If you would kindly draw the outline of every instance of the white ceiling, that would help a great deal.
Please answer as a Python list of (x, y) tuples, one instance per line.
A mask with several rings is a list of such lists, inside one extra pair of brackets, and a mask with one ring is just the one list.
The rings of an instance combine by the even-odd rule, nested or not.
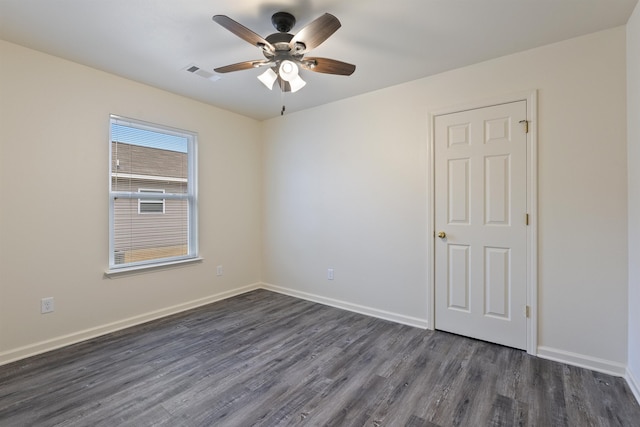
[[(625, 24), (638, 0), (263, 0), (0, 0), (0, 38), (15, 43), (189, 97), (261, 120), (279, 115), (283, 99), (288, 113), (308, 108), (497, 57), (589, 33)], [(264, 37), (275, 32), (269, 17), (278, 10), (292, 13), (298, 21), (292, 33), (326, 12), (334, 14), (343, 26), (309, 55), (336, 59), (355, 64), (356, 72), (348, 77), (300, 71), (308, 85), (298, 92), (282, 95), (277, 87), (271, 92), (255, 78), (262, 70), (254, 69), (219, 75), (221, 79), (215, 82), (184, 71), (188, 65), (196, 65), (213, 73), (213, 68), (238, 62), (263, 58), (261, 52), (212, 21), (213, 14), (224, 14)]]

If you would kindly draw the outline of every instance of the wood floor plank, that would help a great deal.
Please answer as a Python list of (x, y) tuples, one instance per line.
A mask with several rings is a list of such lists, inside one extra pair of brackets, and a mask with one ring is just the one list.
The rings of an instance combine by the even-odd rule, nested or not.
[(435, 427), (464, 426), (640, 426), (640, 408), (623, 379), (533, 357), (524, 352), (438, 331), (426, 331), (262, 290), (258, 290), (219, 302), (0, 367), (0, 426), (160, 426), (183, 427), (208, 426), (416, 426)]

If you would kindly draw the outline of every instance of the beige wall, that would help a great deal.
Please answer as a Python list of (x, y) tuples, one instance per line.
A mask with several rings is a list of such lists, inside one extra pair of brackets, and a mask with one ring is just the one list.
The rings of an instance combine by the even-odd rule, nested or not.
[(640, 402), (640, 3), (635, 9), (627, 25), (627, 93), (628, 167), (629, 175), (628, 179), (629, 227), (629, 295), (628, 310), (629, 314), (628, 355), (628, 376), (636, 397)]
[[(428, 142), (428, 112), (530, 90), (538, 89), (539, 281), (538, 346), (543, 355), (624, 373), (627, 355), (627, 216), (625, 70), (625, 28), (621, 27), (467, 67), (265, 122), (264, 145), (264, 198), (263, 281), (294, 293), (419, 323), (428, 321), (427, 278), (428, 237), (426, 232), (431, 213), (427, 210)], [(325, 270), (335, 268), (335, 280), (327, 281)]]
[[(261, 172), (260, 123), (232, 113), (54, 57), (0, 41), (0, 208), (0, 363), (35, 352), (224, 296), (260, 282), (260, 178)], [(109, 279), (102, 276), (108, 264), (108, 187), (109, 154), (108, 136), (110, 113), (198, 132), (200, 249), (204, 261), (200, 264)], [(55, 313), (40, 315), (40, 298), (55, 297)], [(216, 265), (224, 265), (224, 276), (215, 277)]]
[[(428, 210), (428, 112), (525, 91), (538, 89), (539, 257), (539, 345), (543, 355), (618, 370), (627, 363), (627, 192), (625, 74), (625, 28), (617, 28), (449, 72), (260, 123), (194, 101), (11, 44), (0, 42), (0, 208), (0, 362), (248, 289), (261, 281), (288, 291), (410, 323), (425, 324), (430, 314), (427, 302)], [(199, 132), (200, 245), (204, 263), (112, 279), (102, 277), (107, 263), (108, 118), (111, 113)], [(40, 297), (56, 298), (56, 312), (44, 315), (39, 314)], [(225, 276), (215, 277), (215, 265), (224, 264)], [(328, 267), (335, 268), (335, 281), (325, 280)]]

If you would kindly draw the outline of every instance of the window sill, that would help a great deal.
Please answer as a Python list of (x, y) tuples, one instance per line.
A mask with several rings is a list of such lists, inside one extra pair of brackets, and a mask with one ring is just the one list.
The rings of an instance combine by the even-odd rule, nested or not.
[(200, 257), (188, 259), (152, 264), (134, 266), (115, 269), (109, 269), (105, 271), (104, 276), (111, 278), (129, 274), (143, 273), (144, 272), (181, 266), (186, 264), (199, 263), (204, 259)]

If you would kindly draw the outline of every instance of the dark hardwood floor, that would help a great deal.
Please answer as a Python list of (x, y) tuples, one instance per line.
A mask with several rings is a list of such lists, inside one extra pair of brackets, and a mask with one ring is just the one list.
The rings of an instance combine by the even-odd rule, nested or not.
[(437, 331), (426, 331), (301, 300), (262, 290), (258, 290), (210, 305), (0, 367), (0, 426), (233, 426), (320, 425), (341, 426), (640, 426), (640, 408), (623, 379), (529, 356), (524, 352)]

